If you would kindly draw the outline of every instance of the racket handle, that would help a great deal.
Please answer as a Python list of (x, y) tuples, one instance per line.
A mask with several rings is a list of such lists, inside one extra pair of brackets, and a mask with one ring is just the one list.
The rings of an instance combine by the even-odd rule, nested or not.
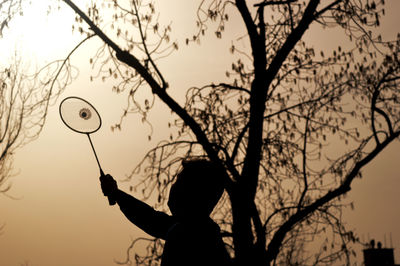
[[(116, 200), (111, 196), (107, 196), (110, 207), (111, 206), (116, 204)], [(100, 168), (100, 172), (101, 176), (104, 176), (105, 175), (101, 167)]]

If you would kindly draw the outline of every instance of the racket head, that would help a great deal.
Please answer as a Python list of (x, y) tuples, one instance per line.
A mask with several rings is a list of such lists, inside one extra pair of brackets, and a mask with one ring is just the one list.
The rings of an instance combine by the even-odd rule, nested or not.
[(100, 128), (102, 124), (101, 118), (99, 114), (95, 108), (87, 101), (79, 97), (71, 96), (66, 98), (60, 103), (59, 110), (60, 115), (61, 119), (66, 126), (72, 130), (79, 133), (88, 134), (96, 132)]

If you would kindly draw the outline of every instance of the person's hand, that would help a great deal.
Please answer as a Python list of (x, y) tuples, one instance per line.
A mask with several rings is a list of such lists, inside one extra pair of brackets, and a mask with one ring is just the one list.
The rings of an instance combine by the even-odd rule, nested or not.
[(100, 178), (101, 188), (104, 195), (110, 198), (114, 198), (113, 197), (118, 190), (117, 182), (115, 181), (111, 175), (107, 174), (108, 175), (101, 175)]

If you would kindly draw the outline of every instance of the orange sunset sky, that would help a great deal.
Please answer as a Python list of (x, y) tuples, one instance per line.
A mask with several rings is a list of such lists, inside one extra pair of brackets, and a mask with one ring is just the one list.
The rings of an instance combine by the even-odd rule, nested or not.
[[(32, 266), (115, 265), (114, 260), (124, 261), (126, 250), (133, 238), (146, 235), (125, 219), (117, 206), (110, 207), (101, 192), (98, 179), (99, 172), (87, 138), (66, 128), (59, 117), (58, 106), (62, 99), (72, 95), (85, 98), (97, 108), (103, 120), (102, 128), (91, 136), (104, 171), (111, 174), (118, 180), (123, 179), (141, 159), (147, 150), (169, 135), (166, 124), (172, 119), (169, 111), (158, 100), (149, 117), (153, 127), (152, 140), (147, 141), (152, 129), (141, 121), (141, 117), (132, 115), (125, 120), (122, 130), (111, 132), (110, 127), (119, 120), (126, 99), (124, 95), (117, 95), (111, 91), (112, 82), (90, 81), (89, 55), (93, 54), (98, 41), (93, 39), (79, 49), (72, 58), (72, 64), (79, 67), (79, 76), (50, 108), (46, 125), (39, 138), (18, 150), (15, 156), (14, 167), (17, 174), (12, 180), (12, 190), (8, 193), (16, 199), (0, 195), (0, 224), (6, 224), (0, 239), (0, 266), (15, 266), (27, 263)], [(211, 31), (199, 45), (185, 46), (185, 38), (195, 32), (195, 12), (199, 1), (159, 1), (160, 22), (172, 23), (172, 40), (177, 40), (181, 49), (159, 62), (160, 67), (169, 83), (173, 94), (177, 96), (181, 104), (185, 90), (194, 85), (200, 86), (214, 80), (218, 82), (232, 63), (229, 51), (231, 41), (240, 37), (243, 27), (234, 14), (221, 41)], [(354, 202), (355, 210), (344, 213), (347, 224), (365, 241), (373, 238), (395, 248), (395, 261), (400, 264), (400, 176), (399, 172), (400, 144), (397, 140), (363, 171), (363, 179), (355, 181), (347, 197)], [(0, 63), (7, 62), (16, 50), (24, 59), (30, 59), (32, 66), (64, 57), (82, 37), (71, 33), (71, 27), (75, 17), (69, 7), (60, 2), (61, 9), (46, 15), (46, 1), (35, 1), (25, 12), (12, 23), (0, 41)], [(394, 38), (399, 31), (400, 19), (400, 0), (388, 0), (386, 4), (386, 18), (381, 22), (385, 37)], [(321, 31), (311, 28), (306, 37), (313, 41), (316, 47), (330, 49), (337, 46), (342, 38), (336, 31)], [(120, 183), (121, 189), (128, 191), (128, 183)], [(76, 1), (84, 10), (86, 1)], [(360, 247), (357, 251), (359, 260), (362, 255)], [(243, 39), (238, 45), (247, 45)]]

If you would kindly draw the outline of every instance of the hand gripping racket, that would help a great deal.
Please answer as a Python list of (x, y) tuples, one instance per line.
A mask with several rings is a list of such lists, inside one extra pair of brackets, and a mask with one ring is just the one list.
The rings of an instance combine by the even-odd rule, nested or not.
[[(91, 104), (85, 100), (81, 98), (72, 96), (64, 99), (61, 103), (59, 107), (60, 116), (64, 124), (73, 131), (87, 135), (94, 154), (100, 171), (101, 176), (104, 176), (104, 173), (102, 169), (98, 158), (93, 144), (90, 137), (90, 134), (95, 132), (100, 129), (102, 122), (99, 114), (95, 108)], [(117, 202), (108, 195), (109, 204), (113, 205)]]

